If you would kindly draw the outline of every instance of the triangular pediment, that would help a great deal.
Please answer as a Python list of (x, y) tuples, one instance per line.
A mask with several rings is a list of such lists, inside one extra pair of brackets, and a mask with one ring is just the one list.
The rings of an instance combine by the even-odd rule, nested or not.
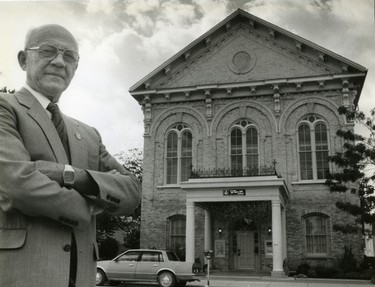
[(194, 87), (216, 85), (226, 85), (246, 83), (252, 83), (303, 78), (318, 78), (322, 76), (342, 75), (346, 74), (351, 75), (358, 73), (367, 73), (365, 68), (347, 59), (283, 29), (239, 9), (160, 66), (129, 89), (133, 96), (144, 94), (147, 90), (164, 92), (169, 90), (186, 89)]
[(204, 49), (187, 63), (161, 81), (154, 83), (154, 88), (176, 88), (200, 85), (219, 84), (227, 84), (232, 83), (290, 78), (318, 76), (342, 72), (342, 67), (335, 65), (328, 65), (321, 62), (317, 59), (313, 59), (305, 56), (265, 37), (261, 37), (246, 27), (240, 25), (228, 35), (224, 35), (216, 39), (216, 43), (212, 43), (211, 47)]

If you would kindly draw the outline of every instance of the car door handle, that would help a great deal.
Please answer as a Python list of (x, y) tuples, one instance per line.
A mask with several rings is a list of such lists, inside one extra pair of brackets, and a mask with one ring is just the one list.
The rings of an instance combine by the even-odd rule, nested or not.
[(158, 267), (158, 264), (154, 264), (153, 267)]
[(134, 264), (133, 263), (129, 263), (129, 266), (134, 266)]

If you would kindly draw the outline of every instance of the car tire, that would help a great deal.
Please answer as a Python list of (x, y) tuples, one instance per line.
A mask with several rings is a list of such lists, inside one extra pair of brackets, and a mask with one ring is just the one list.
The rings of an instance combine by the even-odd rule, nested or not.
[(158, 283), (160, 287), (175, 287), (176, 285), (176, 281), (175, 277), (172, 273), (167, 271), (164, 271), (160, 273), (158, 277)]
[(187, 281), (180, 281), (177, 283), (177, 287), (185, 287), (187, 283)]
[(99, 269), (97, 269), (96, 278), (96, 286), (99, 286), (104, 285), (104, 284), (107, 280), (106, 276), (103, 270)]

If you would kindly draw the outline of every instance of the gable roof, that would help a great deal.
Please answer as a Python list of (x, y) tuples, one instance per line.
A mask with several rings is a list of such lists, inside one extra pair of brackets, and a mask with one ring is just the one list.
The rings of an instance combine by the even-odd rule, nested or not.
[[(182, 69), (193, 56), (203, 52), (201, 50), (209, 49), (215, 38), (219, 37), (225, 33), (231, 33), (231, 28), (236, 25), (240, 24), (247, 29), (251, 29), (263, 37), (267, 37), (271, 42), (280, 44), (284, 49), (288, 49), (298, 56), (309, 58), (313, 61), (321, 63), (319, 65), (326, 69), (326, 75), (345, 75), (345, 77), (349, 77), (361, 75), (364, 79), (367, 72), (366, 68), (350, 60), (324, 48), (314, 43), (288, 31), (239, 9), (238, 9), (222, 21), (173, 56), (131, 87), (129, 91), (135, 98), (138, 95), (155, 92), (157, 88), (165, 90), (168, 86), (161, 87), (160, 84), (162, 82), (172, 74)], [(208, 82), (204, 85), (216, 84)]]

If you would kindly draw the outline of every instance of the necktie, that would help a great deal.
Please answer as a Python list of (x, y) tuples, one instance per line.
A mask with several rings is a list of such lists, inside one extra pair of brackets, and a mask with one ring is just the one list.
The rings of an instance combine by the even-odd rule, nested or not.
[(50, 103), (47, 107), (47, 109), (51, 114), (51, 119), (57, 131), (62, 143), (70, 163), (70, 153), (66, 128), (65, 124), (60, 113), (58, 105), (54, 103)]

